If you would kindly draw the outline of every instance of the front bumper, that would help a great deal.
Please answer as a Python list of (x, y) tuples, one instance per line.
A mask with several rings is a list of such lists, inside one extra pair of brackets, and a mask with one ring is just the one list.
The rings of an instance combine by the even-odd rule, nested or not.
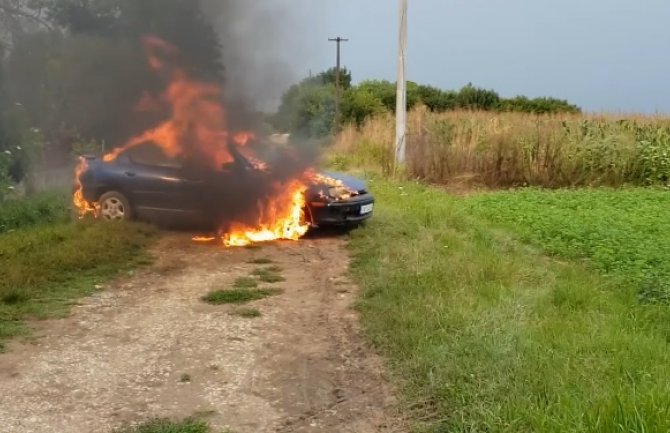
[[(372, 217), (375, 200), (373, 196), (369, 194), (365, 194), (345, 201), (341, 201), (326, 203), (309, 203), (309, 212), (313, 226), (346, 225), (354, 225), (362, 222)], [(367, 208), (371, 210), (368, 212), (361, 212)]]

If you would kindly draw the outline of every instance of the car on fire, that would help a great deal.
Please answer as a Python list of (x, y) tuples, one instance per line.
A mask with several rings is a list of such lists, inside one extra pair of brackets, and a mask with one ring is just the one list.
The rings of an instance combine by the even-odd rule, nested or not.
[[(112, 162), (89, 156), (85, 157), (86, 169), (77, 176), (82, 197), (95, 211), (96, 217), (107, 220), (127, 220), (134, 219), (172, 226), (195, 226), (213, 229), (221, 221), (216, 221), (207, 205), (216, 199), (210, 195), (222, 193), (225, 189), (218, 189), (220, 185), (254, 181), (252, 177), (262, 175), (256, 166), (239, 152), (233, 153), (234, 161), (218, 170), (215, 176), (196, 170), (187, 170), (188, 163), (178, 158), (170, 158), (157, 146), (148, 143), (122, 151)], [(305, 193), (305, 220), (313, 228), (328, 226), (353, 226), (361, 224), (372, 216), (375, 203), (364, 182), (351, 176), (335, 173), (324, 173), (317, 176)]]

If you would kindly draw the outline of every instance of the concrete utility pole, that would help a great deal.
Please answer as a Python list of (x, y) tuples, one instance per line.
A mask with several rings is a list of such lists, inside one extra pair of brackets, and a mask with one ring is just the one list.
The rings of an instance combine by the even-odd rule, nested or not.
[(341, 86), (341, 43), (350, 41), (341, 37), (336, 38), (330, 38), (329, 41), (336, 42), (337, 47), (336, 64), (336, 87), (335, 110), (335, 133), (339, 132), (340, 122)]
[(407, 22), (408, 0), (399, 0), (400, 15), (399, 44), (398, 72), (397, 85), (396, 122), (396, 161), (397, 165), (403, 164), (406, 160), (406, 138), (407, 116), (407, 98), (405, 65), (406, 61), (407, 33)]

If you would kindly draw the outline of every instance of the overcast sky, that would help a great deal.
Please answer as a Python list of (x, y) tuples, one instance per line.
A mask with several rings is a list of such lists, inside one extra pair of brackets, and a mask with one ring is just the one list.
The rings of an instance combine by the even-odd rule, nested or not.
[[(409, 31), (408, 76), (409, 80), (454, 90), (470, 82), (478, 86), (494, 89), (503, 95), (552, 96), (570, 100), (589, 111), (634, 112), (670, 112), (670, 0), (409, 0)], [(279, 0), (291, 6), (303, 24), (284, 29), (295, 37), (286, 47), (305, 76), (311, 68), (315, 73), (334, 64), (335, 46), (326, 39), (339, 35), (351, 39), (343, 47), (343, 63), (353, 71), (355, 80), (373, 78), (395, 80), (397, 52), (397, 0)]]

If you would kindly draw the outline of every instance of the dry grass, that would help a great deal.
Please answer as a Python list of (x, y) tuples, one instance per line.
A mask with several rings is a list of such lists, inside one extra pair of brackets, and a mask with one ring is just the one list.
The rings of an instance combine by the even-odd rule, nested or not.
[[(408, 127), (408, 157), (406, 171), (409, 176), (436, 183), (468, 182), (490, 186), (509, 186), (532, 185), (555, 187), (562, 186), (644, 184), (667, 184), (670, 176), (670, 119), (657, 116), (600, 115), (596, 116), (564, 115), (537, 115), (514, 113), (470, 112), (431, 113), (420, 107), (410, 113)], [(344, 130), (338, 138), (329, 161), (331, 165), (342, 169), (357, 168), (389, 175), (394, 169), (394, 117), (388, 115), (374, 118), (358, 129), (352, 126)]]

